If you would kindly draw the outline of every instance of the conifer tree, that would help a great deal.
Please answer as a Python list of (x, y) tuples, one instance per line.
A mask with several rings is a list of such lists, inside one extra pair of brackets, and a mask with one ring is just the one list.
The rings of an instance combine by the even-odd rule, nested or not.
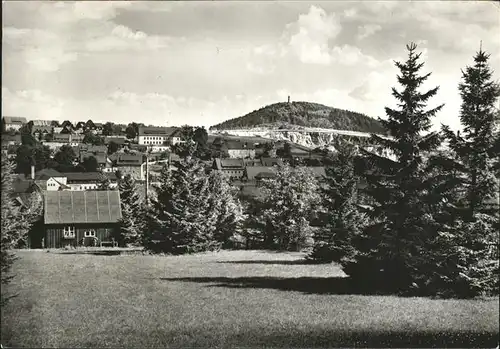
[(1, 292), (0, 306), (4, 306), (10, 297), (5, 290), (5, 285), (10, 282), (13, 276), (11, 272), (12, 265), (17, 258), (11, 249), (17, 247), (18, 243), (29, 229), (28, 222), (23, 217), (20, 208), (15, 206), (11, 197), (12, 193), (13, 171), (14, 166), (3, 153), (1, 159), (1, 222), (0, 257)]
[(293, 168), (288, 165), (278, 166), (275, 178), (262, 180), (266, 198), (262, 212), (262, 221), (265, 222), (265, 231), (264, 233), (266, 246), (286, 250), (296, 251), (304, 247), (307, 240), (310, 236), (311, 231), (310, 222), (313, 210), (319, 199), (318, 190), (318, 182), (312, 173), (305, 168), (301, 167)]
[[(481, 49), (474, 58), (474, 65), (466, 67), (462, 74), (462, 81), (459, 86), (462, 103), (460, 113), (460, 120), (464, 130), (458, 134), (454, 133), (447, 125), (442, 127), (454, 156), (454, 170), (462, 179), (466, 195), (465, 199), (467, 210), (466, 220), (473, 221), (476, 213), (484, 212), (485, 202), (491, 201), (498, 190), (494, 167), (500, 157), (500, 153), (494, 151), (498, 135), (498, 112), (496, 108), (500, 94), (500, 85), (492, 80), (492, 71), (488, 63), (489, 55)], [(496, 206), (494, 211), (499, 211)]]
[(440, 173), (434, 178), (439, 187), (439, 193), (445, 200), (443, 220), (444, 224), (435, 242), (437, 248), (426, 254), (428, 262), (434, 266), (434, 277), (426, 282), (428, 286), (433, 288), (434, 293), (446, 296), (473, 297), (482, 294), (498, 293), (498, 255), (493, 252), (498, 249), (499, 234), (498, 191), (498, 171), (497, 166), (500, 153), (496, 148), (498, 140), (498, 111), (494, 108), (500, 94), (500, 86), (491, 80), (492, 74), (488, 64), (488, 56), (481, 48), (474, 58), (474, 65), (466, 68), (462, 73), (462, 81), (459, 85), (462, 102), (460, 115), (463, 131), (455, 134), (449, 127), (443, 125), (443, 132), (449, 142), (450, 152), (433, 157), (433, 165)]
[(99, 191), (106, 191), (111, 190), (111, 183), (109, 177), (108, 178), (105, 174), (101, 174), (99, 184), (98, 182), (97, 189)]
[(231, 186), (227, 178), (221, 173), (217, 171), (212, 171), (209, 178), (210, 189), (209, 211), (213, 212), (216, 217), (214, 239), (220, 243), (222, 248), (226, 248), (231, 247), (231, 240), (239, 230), (241, 227), (243, 219), (243, 212), (241, 204), (238, 198), (236, 197), (237, 189)]
[(122, 245), (137, 244), (141, 242), (141, 238), (145, 230), (144, 213), (142, 209), (142, 202), (138, 193), (137, 186), (135, 181), (129, 174), (119, 180), (118, 189), (120, 191), (120, 195), (122, 218), (119, 223), (118, 238), (118, 242)]
[(366, 218), (360, 213), (357, 205), (358, 197), (358, 189), (359, 179), (355, 172), (355, 163), (356, 155), (354, 146), (346, 142), (337, 144), (337, 153), (332, 160), (332, 165), (326, 169), (325, 185), (321, 190), (322, 208), (325, 217), (324, 224), (314, 236), (314, 246), (312, 252), (309, 254), (308, 259), (323, 262), (330, 262), (334, 261), (342, 264), (353, 259), (355, 255), (355, 250), (352, 245), (351, 241), (353, 237), (360, 234), (366, 222)]
[(422, 84), (429, 78), (430, 73), (421, 76), (420, 71), (424, 64), (420, 62), (420, 53), (417, 53), (417, 44), (407, 45), (408, 57), (406, 63), (394, 62), (400, 72), (398, 80), (403, 90), (392, 89), (392, 94), (398, 102), (398, 109), (385, 108), (387, 120), (379, 119), (392, 138), (388, 139), (372, 134), (372, 142), (387, 149), (395, 156), (391, 159), (371, 153), (367, 154), (372, 167), (371, 174), (367, 175), (368, 186), (367, 190), (373, 202), (371, 212), (373, 221), (353, 243), (357, 251), (355, 260), (343, 263), (344, 270), (355, 282), (387, 291), (407, 293), (412, 290), (422, 273), (422, 261), (419, 256), (427, 247), (428, 242), (436, 236), (438, 227), (428, 202), (430, 181), (426, 166), (426, 158), (430, 152), (436, 150), (440, 143), (439, 133), (428, 132), (431, 126), (431, 120), (442, 107), (441, 105), (431, 109), (426, 109), (427, 102), (438, 92), (438, 87), (423, 92), (419, 91)]
[(176, 164), (176, 170), (163, 172), (160, 181), (161, 185), (158, 189), (158, 197), (155, 203), (155, 218), (151, 224), (149, 241), (151, 241), (152, 249), (158, 252), (165, 252), (175, 254), (191, 253), (217, 249), (221, 246), (215, 239), (214, 235), (217, 217), (214, 211), (209, 210), (210, 190), (208, 178), (204, 164), (195, 158), (187, 157)]

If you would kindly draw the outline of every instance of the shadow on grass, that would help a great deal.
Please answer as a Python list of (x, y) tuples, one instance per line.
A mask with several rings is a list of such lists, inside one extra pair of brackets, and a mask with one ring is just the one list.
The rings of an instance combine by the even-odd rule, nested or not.
[(299, 259), (297, 260), (250, 260), (228, 261), (219, 261), (215, 263), (230, 264), (256, 264), (277, 265), (313, 265), (322, 264), (314, 261), (309, 261), (305, 259)]
[(288, 278), (272, 277), (237, 277), (233, 278), (225, 277), (186, 277), (182, 278), (161, 278), (161, 280), (168, 281), (193, 282), (196, 283), (212, 283), (211, 287), (242, 288), (250, 288), (273, 289), (285, 291), (293, 291), (311, 294), (355, 294), (362, 295), (375, 294), (360, 286), (353, 286), (349, 277), (333, 277), (329, 278), (311, 277)]
[(61, 254), (72, 255), (79, 254), (83, 254), (101, 256), (114, 256), (122, 254), (123, 251), (118, 250), (114, 251), (111, 251), (107, 250), (105, 251), (74, 251), (60, 252), (57, 253)]
[(341, 331), (322, 329), (313, 329), (299, 333), (292, 331), (289, 333), (277, 333), (272, 335), (257, 337), (257, 341), (252, 341), (252, 345), (267, 347), (296, 348), (302, 347), (317, 348), (351, 347), (378, 348), (483, 348), (495, 348), (498, 344), (498, 333), (482, 333), (463, 331), (449, 332), (399, 331), (384, 332), (376, 331)]

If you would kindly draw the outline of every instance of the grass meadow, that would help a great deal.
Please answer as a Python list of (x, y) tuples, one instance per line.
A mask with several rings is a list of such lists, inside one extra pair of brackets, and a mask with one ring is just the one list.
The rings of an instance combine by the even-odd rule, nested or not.
[(6, 290), (16, 295), (2, 311), (1, 342), (4, 347), (92, 347), (155, 348), (220, 347), (293, 348), (302, 347), (497, 347), (499, 332), (499, 300), (494, 298), (477, 300), (441, 300), (356, 294), (346, 287), (342, 271), (335, 265), (303, 265), (301, 253), (280, 253), (260, 251), (228, 251), (190, 256), (167, 257), (136, 254), (105, 255), (95, 252), (83, 254), (78, 251), (35, 251), (17, 251), (20, 258), (14, 265), (16, 277)]

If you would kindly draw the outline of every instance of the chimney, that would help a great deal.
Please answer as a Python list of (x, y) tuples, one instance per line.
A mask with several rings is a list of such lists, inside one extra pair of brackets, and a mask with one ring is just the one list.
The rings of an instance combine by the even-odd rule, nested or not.
[(288, 96), (288, 104), (290, 104), (290, 96)]
[(33, 165), (31, 165), (31, 179), (34, 180), (35, 178), (35, 166)]

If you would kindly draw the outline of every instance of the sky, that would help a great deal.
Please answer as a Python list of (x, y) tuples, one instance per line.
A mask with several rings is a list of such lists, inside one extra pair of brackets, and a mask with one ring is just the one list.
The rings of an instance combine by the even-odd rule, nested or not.
[(190, 124), (208, 126), (243, 115), (269, 104), (286, 101), (289, 95), (292, 101), (308, 101), (363, 113), (373, 117), (385, 117), (384, 106), (395, 107), (390, 88), (397, 87), (395, 61), (403, 61), (407, 58), (406, 43), (416, 42), (425, 64), (421, 73), (433, 72), (422, 89), (440, 87), (438, 94), (430, 102), (430, 107), (445, 103), (444, 108), (433, 121), (436, 129), (443, 123), (459, 130), (460, 97), (458, 90), (462, 69), (471, 63), (482, 42), (483, 49), (491, 54), (490, 65), (495, 70), (494, 79), (500, 79), (500, 5), (490, 2), (426, 1), (330, 2), (218, 1), (160, 2), (126, 1), (72, 2), (4, 1), (2, 5), (2, 115), (21, 116), (30, 119), (111, 121), (117, 123), (139, 122), (163, 126)]

